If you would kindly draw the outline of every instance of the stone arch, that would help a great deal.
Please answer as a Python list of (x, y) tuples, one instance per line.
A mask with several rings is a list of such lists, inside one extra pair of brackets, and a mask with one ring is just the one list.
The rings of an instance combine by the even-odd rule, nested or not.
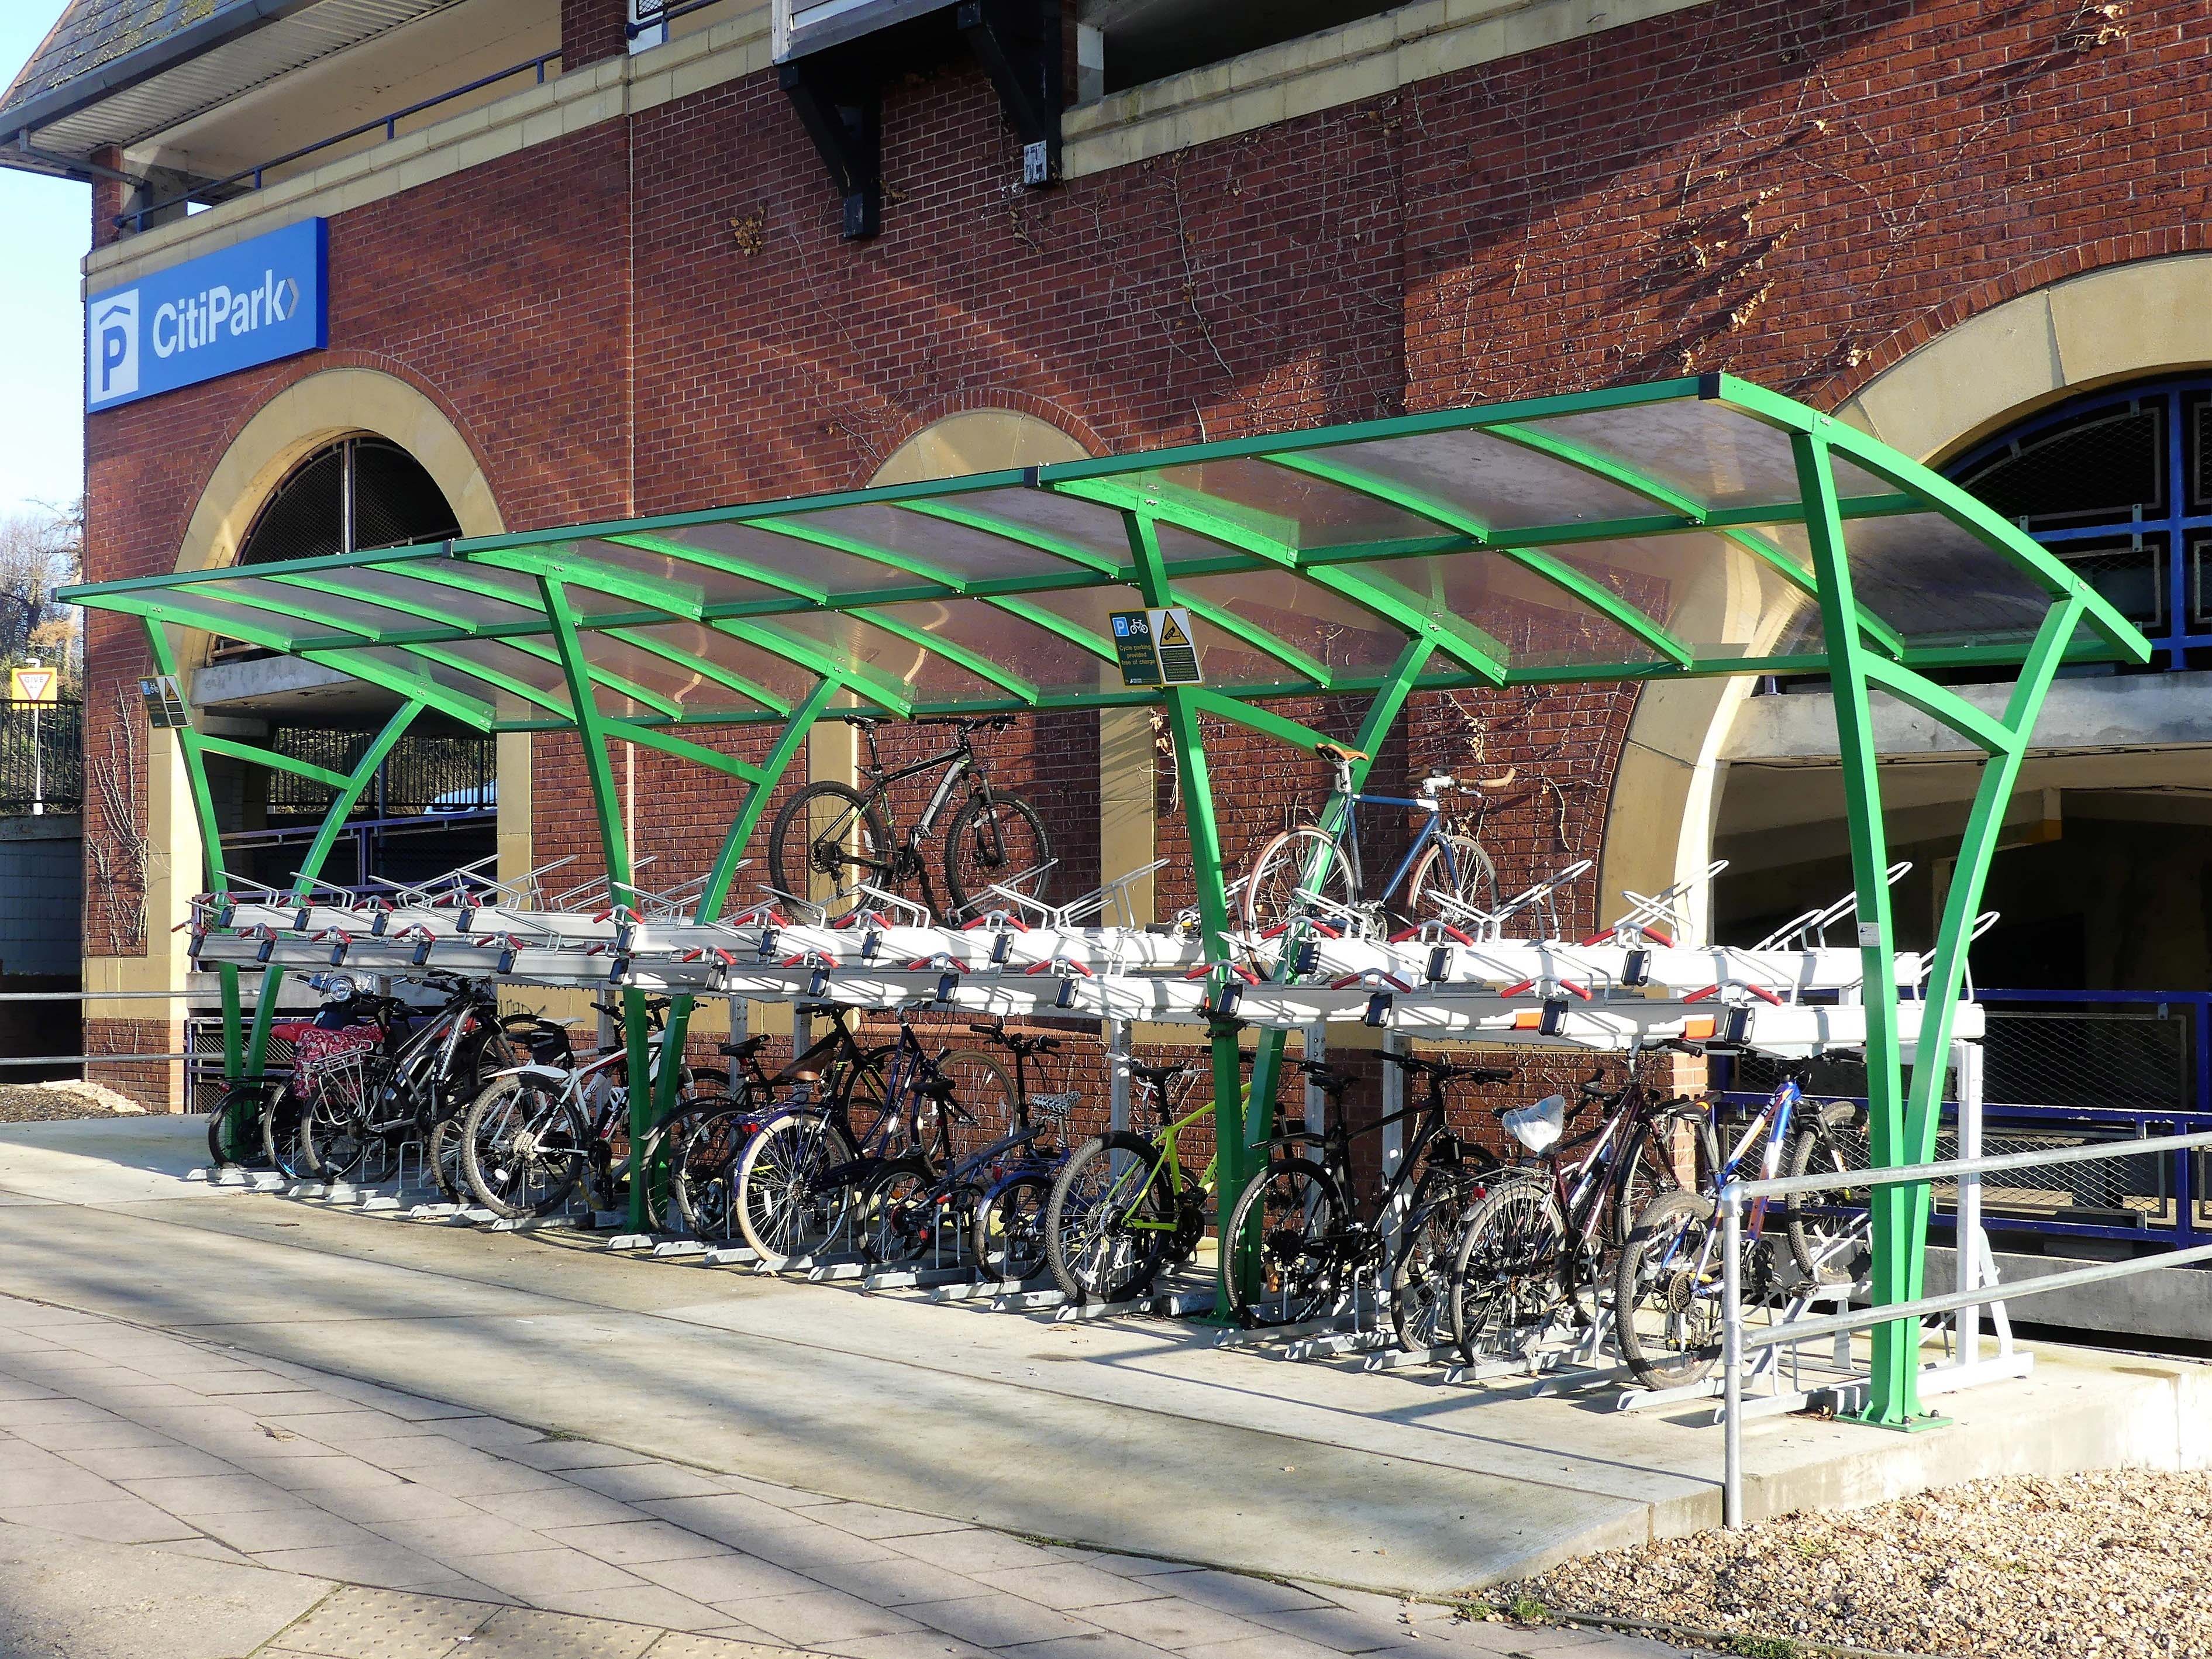
[[(1942, 461), (2003, 427), (2072, 395), (2131, 379), (2212, 366), (2212, 252), (2193, 252), (2100, 267), (2006, 298), (1932, 336), (1872, 377), (1834, 411), (1841, 418), (1923, 461)], [(1644, 689), (1629, 729), (1613, 787), (1601, 865), (1601, 909), (1612, 912), (1624, 887), (1649, 893), (1700, 875), (1711, 860), (1718, 805), (1718, 755), (1750, 687), (1747, 680), (1728, 678), (1653, 684)], [(1692, 937), (1705, 938), (1711, 896), (1700, 888), (1692, 910)]]

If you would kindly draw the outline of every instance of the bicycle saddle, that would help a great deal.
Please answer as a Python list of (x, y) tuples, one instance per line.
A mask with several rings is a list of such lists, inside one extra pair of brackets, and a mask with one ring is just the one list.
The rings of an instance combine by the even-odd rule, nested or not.
[(725, 1056), (739, 1059), (748, 1059), (757, 1054), (768, 1041), (765, 1035), (756, 1035), (735, 1042), (725, 1042), (719, 1045), (719, 1052)]
[(1325, 741), (1316, 744), (1313, 752), (1320, 758), (1330, 761), (1356, 762), (1370, 758), (1367, 752), (1332, 741)]

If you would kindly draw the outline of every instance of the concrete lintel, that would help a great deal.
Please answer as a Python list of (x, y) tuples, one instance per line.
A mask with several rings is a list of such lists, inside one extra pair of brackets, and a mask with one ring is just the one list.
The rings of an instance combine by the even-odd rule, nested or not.
[[(2212, 672), (2197, 672), (2062, 678), (2053, 686), (2036, 726), (2033, 748), (2039, 752), (2125, 747), (2212, 745)], [(1722, 753), (1725, 761), (1835, 762), (1838, 757), (1832, 696), (1824, 692), (1751, 697), (1741, 708)], [(1979, 752), (1969, 741), (1931, 717), (1884, 696), (1875, 696), (1876, 746), (1885, 758), (1952, 752), (1966, 758)], [(1991, 714), (2002, 714), (2010, 690), (2008, 683), (1956, 688), (1967, 701)]]

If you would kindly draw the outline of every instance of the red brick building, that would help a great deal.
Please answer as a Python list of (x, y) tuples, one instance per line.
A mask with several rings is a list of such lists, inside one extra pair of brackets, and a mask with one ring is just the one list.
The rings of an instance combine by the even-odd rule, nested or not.
[[(79, 0), (0, 106), (9, 160), (92, 181), (91, 295), (301, 219), (328, 221), (328, 346), (87, 416), (88, 576), (105, 580), (308, 550), (270, 504), (319, 464), (342, 514), (383, 502), (388, 520), (316, 530), (345, 544), (604, 519), (1727, 368), (1870, 427), (1910, 453), (1965, 465), (2032, 526), (2112, 525), (2083, 555), (2166, 645), (2150, 675), (2068, 683), (2025, 785), (2033, 809), (1992, 884), (2044, 983), (2206, 982), (2212, 731), (2190, 696), (2212, 637), (2211, 463), (2201, 374), (2212, 359), (2212, 259), (2203, 246), (2212, 129), (2201, 97), (2212, 13), (2193, 3), (1632, 4), (1420, 0), (1401, 7), (1068, 3), (1058, 18), (1005, 8), (1060, 47), (1043, 81), (1062, 90), (1056, 179), (1025, 186), (1023, 112), (945, 6), (928, 9), (871, 69), (881, 182), (863, 239), (775, 58), (770, 7), (725, 0), (638, 25), (619, 1), (434, 0), (379, 8), (331, 0), (224, 33), (156, 3), (127, 39), (107, 9)], [(1480, 828), (1509, 886), (1587, 855), (1577, 921), (1733, 854), (1711, 912), (1742, 928), (1845, 887), (1835, 771), (1808, 716), (1825, 699), (1697, 684), (1460, 695), (1416, 704), (1391, 763), (1510, 777)], [(117, 696), (146, 665), (133, 628), (95, 615), (88, 638), (90, 755), (123, 770), (137, 821), (88, 820), (88, 988), (173, 988), (187, 970), (170, 932), (196, 882), (197, 834), (164, 738)], [(1000, 769), (1044, 803), (1076, 886), (1177, 846), (1176, 803), (1146, 730), (1052, 715), (1000, 742)], [(514, 869), (592, 845), (578, 758), (566, 739), (501, 739), (497, 816), (477, 832)], [(362, 699), (198, 638), (196, 704), (257, 732), (358, 725)], [(626, 769), (638, 850), (685, 874), (716, 845), (734, 799), (718, 779), (641, 750)], [(1326, 782), (1261, 743), (1223, 738), (1225, 850), (1239, 858)], [(1891, 752), (1926, 765), (1897, 841), (1936, 842), (1963, 820), (1971, 770), (1898, 720)], [(171, 1052), (175, 1026), (119, 1000), (89, 1006), (91, 1046)], [(234, 828), (283, 855), (281, 804), (241, 777)], [(1942, 872), (1931, 858), (1903, 890), (1906, 932), (1929, 932)], [(282, 163), (275, 159), (509, 68), (515, 72)], [(161, 1068), (129, 1068), (131, 1087), (162, 1093)], [(2161, 869), (2155, 916), (2136, 886)]]

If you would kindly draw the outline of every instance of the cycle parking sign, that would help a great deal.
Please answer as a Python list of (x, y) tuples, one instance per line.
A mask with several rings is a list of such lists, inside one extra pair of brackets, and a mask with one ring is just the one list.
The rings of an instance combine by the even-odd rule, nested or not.
[(1188, 609), (1179, 606), (1111, 613), (1117, 661), (1127, 687), (1202, 684), (1203, 678), (1195, 648), (1194, 634)]

